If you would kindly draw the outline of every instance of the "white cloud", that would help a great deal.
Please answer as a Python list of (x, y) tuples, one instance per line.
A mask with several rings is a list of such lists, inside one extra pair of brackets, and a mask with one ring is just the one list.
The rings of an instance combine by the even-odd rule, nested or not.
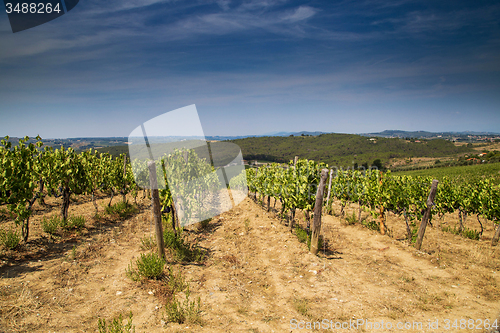
[(294, 10), (293, 13), (285, 15), (282, 20), (285, 21), (296, 22), (305, 20), (315, 15), (316, 11), (314, 8), (307, 6), (300, 6), (300, 7)]

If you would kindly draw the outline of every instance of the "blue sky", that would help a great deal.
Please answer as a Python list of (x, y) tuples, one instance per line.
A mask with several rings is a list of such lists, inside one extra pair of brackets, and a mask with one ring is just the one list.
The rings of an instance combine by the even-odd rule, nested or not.
[(303, 1), (269, 0), (242, 1), (82, 0), (75, 8), (64, 16), (40, 26), (13, 34), (6, 14), (0, 13), (0, 135), (21, 136), (39, 134), (43, 137), (125, 136), (142, 123), (163, 113), (192, 104), (196, 105), (206, 135), (242, 135), (301, 130), (348, 133), (374, 132), (389, 129), (441, 131), (500, 131), (500, 4), (495, 1)]

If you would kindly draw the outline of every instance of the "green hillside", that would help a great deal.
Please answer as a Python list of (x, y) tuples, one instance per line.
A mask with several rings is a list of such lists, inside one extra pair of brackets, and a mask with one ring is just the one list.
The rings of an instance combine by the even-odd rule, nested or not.
[[(394, 158), (425, 157), (436, 157), (453, 156), (473, 152), (472, 148), (466, 146), (456, 147), (452, 142), (440, 139), (428, 140), (414, 140), (408, 141), (396, 138), (371, 138), (363, 136), (350, 134), (322, 134), (318, 136), (259, 137), (229, 140), (241, 147), (244, 159), (284, 163), (292, 160), (294, 156), (326, 162), (330, 165), (348, 167), (356, 163), (360, 166), (364, 164), (372, 165), (374, 160), (379, 159), (384, 163)], [(128, 145), (107, 147), (96, 149), (102, 152), (108, 152), (115, 156), (124, 153), (128, 153)]]
[(403, 171), (394, 173), (398, 175), (423, 176), (430, 176), (436, 179), (441, 180), (445, 177), (456, 179), (468, 180), (485, 177), (492, 177), (498, 185), (500, 182), (500, 163), (486, 163), (482, 164), (463, 166), (448, 167), (425, 169), (421, 170)]
[(430, 140), (416, 140), (408, 141), (396, 138), (369, 138), (364, 136), (348, 134), (324, 134), (317, 136), (269, 137), (256, 137), (234, 140), (230, 140), (241, 147), (244, 159), (249, 160), (262, 160), (278, 162), (287, 162), (293, 159), (296, 155), (300, 157), (325, 162), (331, 165), (350, 167), (355, 163), (359, 165), (367, 164), (371, 165), (375, 159), (380, 159), (384, 164), (393, 158), (424, 157), (438, 157), (458, 155), (472, 151), (470, 147), (456, 147), (452, 142), (440, 139)]

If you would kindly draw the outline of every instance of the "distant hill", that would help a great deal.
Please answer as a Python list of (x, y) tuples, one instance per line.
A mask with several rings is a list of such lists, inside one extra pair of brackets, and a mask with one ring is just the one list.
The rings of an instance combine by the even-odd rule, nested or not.
[(287, 162), (293, 159), (296, 155), (300, 157), (325, 162), (331, 165), (347, 167), (352, 166), (354, 162), (359, 165), (366, 164), (371, 165), (375, 159), (381, 159), (382, 163), (386, 162), (393, 158), (424, 157), (438, 157), (462, 154), (469, 152), (473, 149), (466, 146), (456, 147), (452, 142), (442, 139), (409, 141), (396, 138), (369, 138), (365, 136), (350, 134), (322, 134), (318, 136), (258, 137), (230, 140), (241, 147), (244, 159), (249, 160), (260, 160), (280, 162)]
[(388, 137), (411, 138), (444, 138), (465, 139), (469, 139), (469, 136), (489, 136), (493, 137), (500, 136), (500, 133), (486, 132), (474, 132), (470, 131), (460, 132), (437, 132), (415, 131), (389, 130), (386, 130), (382, 132), (372, 133), (366, 133), (360, 134), (365, 136), (380, 137)]
[(274, 132), (266, 134), (261, 135), (257, 135), (235, 136), (206, 136), (206, 139), (211, 141), (216, 140), (216, 141), (241, 139), (253, 137), (274, 137), (297, 136), (317, 136), (326, 133), (317, 131), (313, 132), (303, 131), (301, 132)]

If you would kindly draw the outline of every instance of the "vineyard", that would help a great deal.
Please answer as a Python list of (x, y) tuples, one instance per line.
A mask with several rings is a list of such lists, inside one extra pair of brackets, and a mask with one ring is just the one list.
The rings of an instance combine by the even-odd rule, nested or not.
[[(421, 220), (428, 205), (427, 200), (433, 179), (429, 177), (417, 176), (397, 176), (371, 169), (362, 171), (352, 169), (344, 170), (336, 168), (329, 171), (328, 191), (325, 198), (326, 202), (324, 207), (328, 213), (332, 211), (331, 203), (334, 199), (340, 202), (341, 208), (340, 214), (344, 215), (344, 207), (350, 203), (357, 203), (359, 207), (358, 222), (361, 223), (361, 213), (366, 207), (374, 217), (381, 221), (378, 227), (384, 234), (384, 214), (388, 211), (405, 218), (408, 240), (415, 241), (417, 221)], [(309, 228), (311, 214), (314, 208), (321, 169), (328, 168), (326, 164), (305, 160), (297, 160), (286, 165), (272, 163), (258, 169), (249, 169), (246, 174), (250, 192), (254, 192), (254, 199), (259, 195), (261, 202), (267, 197), (268, 209), (272, 197), (275, 202), (279, 199), (281, 208), (280, 216), (284, 218), (287, 212), (290, 220), (289, 224), (292, 229), (295, 209), (303, 210), (308, 219), (307, 228)], [(492, 240), (492, 245), (497, 245), (500, 232), (500, 187), (491, 179), (476, 179), (465, 181), (443, 177), (439, 183), (437, 194), (432, 203), (428, 218), (431, 222), (434, 215), (440, 218), (447, 213), (458, 212), (460, 224), (457, 231), (462, 234), (467, 216), (475, 216), (482, 229), (472, 231), (476, 240), (481, 237), (484, 229), (481, 219), (488, 220), (498, 225), (496, 233)]]
[[(26, 138), (13, 147), (6, 136), (0, 147), (0, 223), (2, 244), (0, 302), (1, 324), (15, 331), (95, 331), (98, 316), (112, 317), (132, 311), (138, 332), (199, 331), (282, 331), (289, 329), (291, 317), (304, 320), (368, 318), (386, 320), (414, 320), (425, 317), (494, 319), (498, 314), (497, 300), (500, 295), (496, 273), (500, 268), (497, 242), (500, 234), (500, 189), (493, 179), (481, 177), (466, 180), (442, 176), (437, 183), (427, 176), (401, 176), (376, 170), (343, 170), (310, 160), (298, 159), (283, 164), (273, 163), (230, 176), (231, 198), (220, 194), (226, 189), (215, 167), (209, 164), (194, 151), (175, 151), (156, 164), (157, 182), (167, 185), (158, 191), (163, 237), (152, 238), (152, 202), (154, 191), (141, 189), (151, 181), (145, 163), (91, 151), (76, 154), (72, 149), (44, 147), (41, 138), (31, 145)], [(140, 278), (140, 260), (154, 260), (159, 239), (167, 251), (158, 274)], [(185, 182), (167, 182), (166, 164), (175, 173), (189, 172)], [(423, 219), (430, 224), (424, 239), (417, 240)], [(215, 211), (220, 214), (193, 225), (188, 221), (199, 220)], [(182, 198), (182, 211), (174, 201), (174, 196)], [(241, 203), (230, 211), (230, 200)], [(236, 195), (248, 190), (249, 199)], [(190, 302), (190, 292), (200, 299)], [(20, 240), (14, 241), (20, 228)]]

